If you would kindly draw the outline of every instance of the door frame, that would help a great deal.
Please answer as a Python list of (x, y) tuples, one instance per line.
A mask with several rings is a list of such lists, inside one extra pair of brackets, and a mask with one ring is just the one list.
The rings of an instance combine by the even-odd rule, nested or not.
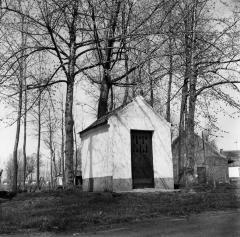
[[(203, 184), (207, 183), (207, 167), (205, 166), (197, 166), (197, 173), (198, 177), (196, 178), (198, 178), (198, 182), (199, 184)], [(201, 173), (201, 175), (203, 174), (205, 175), (200, 177), (199, 174)], [(201, 183), (202, 179), (200, 181), (200, 178), (203, 178), (203, 183), (202, 181)], [(201, 172), (199, 171), (202, 170)], [(203, 171), (205, 172), (202, 172)]]
[(148, 130), (134, 129), (130, 129), (130, 141), (131, 157), (131, 173), (132, 185), (132, 189), (136, 189), (138, 188), (134, 187), (133, 176), (133, 159), (132, 142), (132, 132), (147, 132), (151, 134), (151, 158), (150, 158), (152, 162), (152, 185), (151, 183), (152, 187), (150, 188), (155, 188), (154, 173), (154, 167), (153, 150), (153, 140), (154, 130)]

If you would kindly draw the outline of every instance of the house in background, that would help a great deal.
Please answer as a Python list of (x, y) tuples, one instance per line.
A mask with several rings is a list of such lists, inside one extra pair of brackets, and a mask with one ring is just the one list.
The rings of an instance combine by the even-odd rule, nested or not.
[[(209, 183), (222, 183), (229, 182), (228, 167), (228, 162), (227, 158), (216, 149), (213, 145), (196, 134), (195, 135), (195, 162), (194, 173), (196, 178), (196, 182), (200, 184)], [(175, 184), (178, 184), (179, 180), (178, 179), (178, 169), (179, 147), (179, 138), (176, 138), (173, 142), (172, 146), (173, 154), (174, 179)], [(185, 157), (186, 150), (183, 146), (181, 150), (182, 157)]]
[(83, 191), (128, 191), (139, 188), (148, 188), (173, 189), (174, 185), (173, 178), (173, 170), (171, 146), (171, 139), (170, 124), (164, 118), (160, 117), (142, 97), (138, 96), (125, 106), (120, 107), (100, 118), (80, 133), (82, 148), (81, 152), (82, 164)]
[(228, 160), (228, 164), (229, 176), (230, 180), (239, 179), (240, 179), (240, 150), (233, 150), (225, 151), (221, 150), (221, 153), (226, 156), (226, 157)]

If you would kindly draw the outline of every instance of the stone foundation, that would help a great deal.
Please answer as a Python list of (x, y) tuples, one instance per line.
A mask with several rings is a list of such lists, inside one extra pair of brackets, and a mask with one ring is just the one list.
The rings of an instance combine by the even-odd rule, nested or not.
[[(108, 176), (104, 177), (97, 177), (93, 178), (83, 179), (83, 191), (101, 191), (99, 192), (108, 191), (130, 191), (133, 189), (132, 186), (132, 180), (131, 178), (127, 179), (113, 179), (112, 176)], [(172, 178), (155, 178), (154, 181), (154, 188), (159, 189), (174, 189), (174, 179)]]
[(174, 179), (172, 178), (155, 178), (154, 181), (155, 188), (162, 189), (174, 189)]
[(83, 191), (112, 191), (113, 189), (113, 183), (112, 176), (107, 176), (105, 177), (97, 177), (93, 178), (83, 179)]
[(132, 179), (130, 178), (128, 179), (113, 179), (113, 191), (131, 191), (132, 189)]

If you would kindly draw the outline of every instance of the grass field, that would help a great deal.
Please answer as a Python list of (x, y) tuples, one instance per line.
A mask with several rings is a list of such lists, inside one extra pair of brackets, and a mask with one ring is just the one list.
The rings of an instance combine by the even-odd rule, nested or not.
[(130, 222), (151, 218), (163, 216), (181, 216), (211, 210), (221, 210), (240, 207), (240, 190), (230, 185), (223, 185), (214, 190), (198, 188), (196, 192), (185, 192), (187, 191), (178, 192), (128, 193), (88, 193), (78, 190), (29, 193), (22, 193), (18, 195), (10, 201), (0, 200), (0, 233), (20, 232), (29, 230), (63, 232), (72, 230), (82, 231), (88, 229), (103, 229), (117, 223)]

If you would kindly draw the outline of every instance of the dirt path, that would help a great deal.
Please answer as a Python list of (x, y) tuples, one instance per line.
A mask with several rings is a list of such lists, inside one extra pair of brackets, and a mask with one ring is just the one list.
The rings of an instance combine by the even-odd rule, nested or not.
[(167, 217), (165, 218), (158, 218), (151, 220), (147, 221), (115, 226), (113, 229), (103, 231), (83, 233), (66, 233), (62, 234), (44, 233), (35, 233), (11, 235), (2, 235), (0, 236), (19, 237), (57, 237), (55, 236), (64, 237), (62, 236), (69, 237), (77, 236), (86, 237), (101, 237), (114, 236), (118, 237), (125, 236), (132, 237), (147, 236), (152, 237), (156, 236), (185, 237), (210, 237), (214, 236), (223, 237), (240, 236), (240, 210), (236, 210), (232, 211), (227, 211), (207, 212), (202, 214), (196, 215), (192, 215), (188, 217), (172, 218)]

